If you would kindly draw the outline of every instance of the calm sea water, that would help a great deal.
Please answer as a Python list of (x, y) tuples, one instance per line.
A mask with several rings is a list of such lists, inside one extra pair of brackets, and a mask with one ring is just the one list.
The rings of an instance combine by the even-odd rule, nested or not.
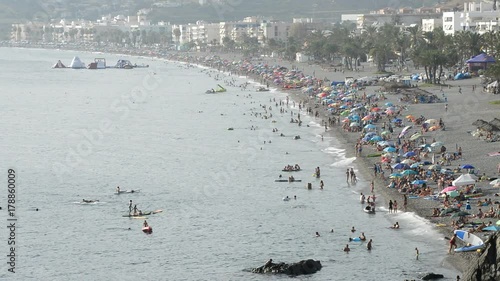
[[(1, 280), (136, 280), (146, 277), (153, 280), (280, 280), (288, 277), (270, 277), (249, 273), (244, 269), (262, 265), (271, 257), (274, 261), (293, 262), (310, 258), (321, 260), (324, 267), (320, 272), (300, 280), (401, 280), (415, 278), (418, 273), (429, 271), (446, 274), (450, 281), (457, 271), (441, 266), (446, 252), (446, 243), (431, 224), (410, 213), (388, 214), (382, 206), (376, 215), (367, 215), (358, 200), (360, 192), (368, 192), (368, 180), (362, 178), (356, 186), (348, 186), (343, 178), (345, 169), (352, 166), (352, 159), (346, 159), (336, 140), (327, 136), (323, 142), (319, 135), (324, 133), (317, 120), (303, 116), (304, 126), (289, 123), (290, 113), (281, 114), (269, 98), (284, 99), (287, 95), (277, 92), (242, 91), (236, 87), (228, 87), (227, 93), (208, 95), (203, 93), (219, 83), (199, 68), (187, 68), (172, 62), (133, 57), (128, 58), (134, 63), (151, 65), (149, 69), (120, 70), (116, 69), (94, 70), (50, 69), (59, 58), (67, 65), (76, 54), (87, 64), (95, 57), (105, 57), (110, 65), (116, 62), (121, 56), (60, 51), (14, 49), (2, 48), (0, 52), (1, 117), (0, 122), (0, 166), (7, 186), (7, 168), (14, 168), (18, 174), (17, 187), (16, 274), (7, 272), (7, 233), (4, 228), (3, 264), (0, 276)], [(144, 211), (162, 209), (162, 213), (147, 218), (155, 233), (147, 235), (141, 232), (142, 220), (125, 218), (130, 200)], [(348, 255), (341, 251), (349, 239), (352, 225), (374, 240), (372, 252), (368, 252), (363, 244), (350, 243), (352, 250)], [(299, 163), (304, 171), (292, 174), (303, 183), (274, 183), (284, 165)], [(311, 176), (317, 166), (321, 167), (325, 190), (318, 190), (319, 182)], [(251, 113), (265, 113), (260, 104), (272, 107), (273, 119), (264, 119)], [(140, 189), (140, 193), (113, 195), (117, 185), (124, 189)], [(100, 200), (98, 204), (79, 204), (82, 199)], [(388, 229), (396, 220), (403, 227), (397, 231)], [(281, 198), (295, 195), (297, 199), (285, 203)], [(415, 261), (414, 247), (421, 251), (420, 259)], [(313, 190), (305, 189), (307, 182), (313, 183)], [(240, 84), (246, 81), (242, 78), (232, 77)], [(318, 238), (313, 237), (316, 230), (322, 235)], [(301, 135), (301, 140), (293, 140), (294, 135)], [(278, 128), (280, 133), (273, 133), (271, 128)], [(7, 224), (4, 210), (1, 219)]]

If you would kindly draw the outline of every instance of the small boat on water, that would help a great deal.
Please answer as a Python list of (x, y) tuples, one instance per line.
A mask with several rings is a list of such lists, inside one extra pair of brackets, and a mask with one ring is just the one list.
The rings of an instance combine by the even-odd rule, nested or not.
[(87, 68), (90, 69), (105, 69), (106, 67), (106, 62), (105, 58), (96, 58), (95, 57), (94, 62), (90, 63)]

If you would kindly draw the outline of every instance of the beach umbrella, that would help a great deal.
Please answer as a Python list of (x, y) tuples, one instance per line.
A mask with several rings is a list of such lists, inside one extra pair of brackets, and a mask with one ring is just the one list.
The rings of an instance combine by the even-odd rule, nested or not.
[(410, 151), (404, 154), (403, 155), (403, 156), (409, 158), (407, 157), (412, 157), (416, 155), (417, 154), (413, 151)]
[(410, 141), (414, 141), (423, 136), (419, 133), (416, 133), (410, 136)]
[(391, 121), (391, 122), (395, 123), (402, 122), (402, 119), (396, 118)]
[(424, 161), (426, 160), (420, 162), (422, 163), (420, 164), (425, 165), (430, 165), (433, 163), (429, 161)]
[(411, 165), (410, 166), (411, 169), (417, 168), (422, 164), (419, 162), (415, 163), (414, 163)]
[(407, 169), (410, 167), (406, 164), (402, 163), (398, 163), (392, 166), (393, 169), (401, 170), (403, 169)]
[(492, 226), (488, 226), (482, 229), (484, 231), (498, 231), (500, 230), (500, 226), (490, 225)]
[(500, 178), (498, 179), (496, 179), (490, 182), (489, 184), (495, 186), (496, 185), (500, 185)]
[(385, 113), (390, 115), (395, 113), (394, 110), (391, 110), (389, 109), (385, 111)]
[(379, 107), (375, 107), (373, 108), (369, 111), (376, 112), (377, 112), (381, 110)]
[(359, 126), (359, 123), (355, 122), (354, 122), (350, 124), (350, 127), (354, 127)]
[(376, 127), (376, 126), (372, 124), (369, 124), (363, 127), (366, 129), (375, 129)]
[(375, 136), (371, 138), (370, 141), (381, 141), (382, 139), (382, 137), (380, 136)]
[(340, 122), (345, 123), (346, 123), (350, 121), (348, 118), (345, 118)]
[(496, 223), (496, 225), (500, 225), (500, 221), (499, 219)]
[(408, 164), (408, 165), (414, 163), (415, 161), (411, 159), (407, 158), (409, 159), (406, 159), (402, 161), (401, 162), (401, 163)]
[(464, 211), (460, 211), (456, 213), (451, 216), (452, 218), (459, 217), (467, 216), (472, 215)]
[(432, 126), (427, 130), (432, 131), (434, 131), (440, 128), (439, 126)]
[(401, 138), (405, 135), (412, 126), (411, 125), (409, 126), (404, 127), (399, 136)]
[(412, 184), (417, 185), (421, 185), (427, 182), (424, 180), (414, 180), (412, 183)]
[(455, 186), (449, 186), (445, 188), (439, 193), (446, 193), (452, 191), (456, 191), (457, 187)]
[(457, 211), (459, 211), (459, 209), (454, 207), (450, 207), (441, 211), (440, 216), (444, 216), (444, 215)]
[(365, 137), (372, 138), (370, 137), (376, 136), (376, 132), (367, 132), (369, 133), (365, 134)]
[(368, 116), (363, 117), (361, 120), (365, 121), (373, 119), (374, 118), (370, 115), (366, 115)]
[(437, 125), (439, 123), (438, 120), (434, 119), (429, 119), (424, 122), (425, 123), (432, 125)]
[(346, 110), (342, 112), (341, 111), (340, 116), (344, 116), (342, 117), (347, 116), (350, 114), (350, 111), (348, 110)]
[(453, 174), (453, 171), (449, 169), (441, 169), (440, 172), (442, 174)]
[(390, 131), (385, 131), (381, 132), (381, 135), (389, 135), (390, 133)]
[(441, 166), (437, 164), (432, 164), (434, 165), (430, 165), (428, 168), (428, 170), (437, 170), (441, 169)]
[(393, 178), (399, 178), (403, 176), (401, 173), (393, 173), (388, 177)]
[(454, 198), (460, 195), (458, 191), (455, 190), (453, 191), (446, 192), (446, 193), (449, 197)]
[(430, 147), (430, 144), (424, 144), (422, 145), (418, 146), (422, 148), (426, 148)]
[(466, 165), (462, 165), (461, 168), (462, 169), (475, 169), (474, 166), (473, 166), (469, 164), (464, 164)]
[(444, 144), (445, 143), (441, 142), (437, 141), (439, 142), (435, 142), (431, 144), (432, 145), (430, 146), (434, 148), (443, 146)]
[(382, 151), (389, 152), (396, 152), (396, 148), (392, 147), (387, 147)]
[(416, 175), (417, 173), (416, 171), (408, 169), (409, 170), (405, 170), (401, 173), (406, 176), (411, 175)]
[(355, 120), (359, 121), (360, 120), (360, 116), (358, 115), (353, 115), (349, 117), (351, 120)]
[(408, 115), (404, 118), (411, 119), (416, 118), (414, 116), (410, 114), (411, 115)]
[(384, 104), (387, 106), (390, 107), (394, 106), (393, 105), (393, 103), (392, 102), (388, 102)]

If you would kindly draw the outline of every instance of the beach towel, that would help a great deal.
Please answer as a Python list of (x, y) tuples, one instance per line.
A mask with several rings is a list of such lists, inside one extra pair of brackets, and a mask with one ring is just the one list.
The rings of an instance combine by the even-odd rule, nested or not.
[(491, 156), (500, 156), (500, 152), (492, 152), (487, 155)]

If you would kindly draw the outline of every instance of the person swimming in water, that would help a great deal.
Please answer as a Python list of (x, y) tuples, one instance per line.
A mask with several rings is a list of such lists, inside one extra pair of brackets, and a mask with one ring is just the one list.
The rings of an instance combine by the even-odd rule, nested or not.
[(368, 242), (366, 247), (368, 248), (366, 249), (370, 251), (372, 248), (372, 239), (370, 239), (369, 242)]
[(348, 243), (344, 248), (343, 251), (345, 252), (349, 252), (350, 250)]
[(119, 195), (120, 192), (120, 188), (121, 187), (117, 186), (116, 191)]
[(395, 229), (399, 229), (399, 227), (400, 227), (398, 222), (396, 222), (391, 228)]
[(364, 232), (363, 231), (359, 237), (363, 242), (364, 240), (365, 242), (366, 238), (364, 234)]
[(315, 236), (317, 237), (321, 237), (320, 236), (319, 232), (316, 232)]
[(82, 199), (82, 203), (90, 203), (99, 202), (99, 200), (90, 200)]
[(148, 227), (149, 226), (146, 220), (143, 222), (143, 227)]
[(351, 230), (352, 234), (353, 233), (356, 231), (354, 225)]

